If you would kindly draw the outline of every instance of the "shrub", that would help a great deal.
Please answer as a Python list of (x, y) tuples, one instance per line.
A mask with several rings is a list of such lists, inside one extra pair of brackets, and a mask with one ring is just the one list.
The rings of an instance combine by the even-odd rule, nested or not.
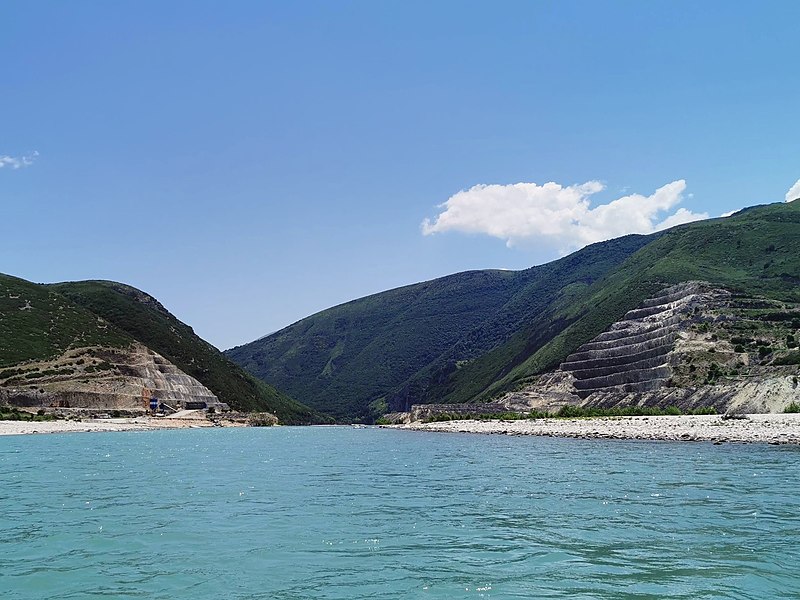
[(780, 366), (796, 365), (800, 365), (800, 351), (794, 351), (782, 356), (778, 357), (773, 361), (773, 365)]
[[(572, 406), (567, 405), (561, 408), (555, 416), (559, 418), (615, 417), (616, 416), (676, 416), (686, 414), (677, 406), (669, 406), (665, 408), (657, 407), (627, 406), (629, 407), (599, 408)], [(716, 414), (716, 410), (712, 407), (702, 407), (691, 410), (688, 414)]]
[(261, 412), (257, 413), (249, 413), (247, 420), (247, 425), (251, 427), (265, 427), (277, 425), (278, 421), (277, 417), (270, 413)]
[(800, 404), (794, 401), (793, 401), (784, 409), (783, 413), (800, 413)]

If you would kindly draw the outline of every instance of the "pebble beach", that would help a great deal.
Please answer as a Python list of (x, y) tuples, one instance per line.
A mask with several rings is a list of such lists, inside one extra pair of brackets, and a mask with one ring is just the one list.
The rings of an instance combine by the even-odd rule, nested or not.
[(568, 419), (558, 418), (507, 421), (499, 420), (461, 420), (386, 426), (398, 429), (438, 432), (515, 435), (527, 435), (593, 439), (635, 439), (648, 440), (783, 444), (800, 444), (800, 414), (782, 414), (770, 413), (744, 415), (740, 418), (724, 419), (718, 415), (659, 416), (583, 418)]
[(139, 417), (135, 418), (99, 419), (40, 421), (0, 421), (0, 435), (16, 435), (50, 433), (100, 432), (121, 431), (144, 431), (158, 429), (201, 428), (214, 426), (212, 422), (204, 418), (174, 418)]

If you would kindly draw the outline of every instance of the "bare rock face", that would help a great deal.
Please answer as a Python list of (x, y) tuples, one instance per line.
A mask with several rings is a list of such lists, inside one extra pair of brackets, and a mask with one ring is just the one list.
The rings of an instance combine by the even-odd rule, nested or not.
[(688, 282), (666, 288), (569, 356), (556, 372), (541, 376), (533, 385), (504, 397), (503, 402), (510, 406), (527, 406), (534, 409), (550, 409), (566, 404), (606, 408), (638, 405), (658, 407), (676, 406), (686, 411), (711, 406), (719, 412), (779, 412), (791, 403), (800, 401), (796, 337), (800, 337), (800, 308), (767, 299), (739, 296), (703, 282)]
[(588, 407), (609, 408), (631, 406), (655, 406), (660, 407), (675, 406), (686, 412), (705, 407), (713, 408), (719, 413), (759, 413), (782, 412), (790, 403), (800, 401), (800, 393), (797, 376), (760, 377), (751, 381), (734, 381), (725, 384), (705, 385), (693, 388), (672, 387), (644, 393), (627, 393), (599, 392), (591, 395), (582, 404)]
[(564, 405), (574, 405), (579, 402), (574, 385), (575, 379), (574, 375), (568, 371), (559, 370), (544, 374), (538, 377), (535, 383), (520, 390), (506, 395), (501, 401), (510, 409), (519, 412), (537, 411), (546, 412), (556, 412)]
[(0, 402), (18, 406), (131, 410), (146, 409), (143, 399), (143, 389), (147, 400), (152, 397), (176, 409), (188, 407), (227, 409), (210, 390), (160, 355), (140, 344), (133, 344), (124, 350), (94, 347), (69, 350), (55, 360), (28, 363), (0, 372)]
[(622, 321), (614, 323), (608, 330), (582, 346), (561, 365), (560, 370), (571, 372), (575, 378), (574, 386), (578, 396), (584, 400), (595, 392), (616, 393), (645, 392), (661, 389), (671, 376), (670, 357), (676, 342), (698, 305), (716, 301), (728, 294), (721, 290), (714, 290), (694, 281), (665, 289), (659, 296), (645, 301), (642, 307), (628, 312)]

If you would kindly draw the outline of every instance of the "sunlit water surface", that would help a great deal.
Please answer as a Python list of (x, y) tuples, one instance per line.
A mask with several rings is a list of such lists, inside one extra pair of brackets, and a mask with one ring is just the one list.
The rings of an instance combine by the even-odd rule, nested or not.
[(197, 430), (0, 437), (0, 597), (5, 599), (84, 598), (300, 599), (415, 598), (800, 598), (800, 450), (791, 447), (602, 441), (425, 433), (339, 427)]

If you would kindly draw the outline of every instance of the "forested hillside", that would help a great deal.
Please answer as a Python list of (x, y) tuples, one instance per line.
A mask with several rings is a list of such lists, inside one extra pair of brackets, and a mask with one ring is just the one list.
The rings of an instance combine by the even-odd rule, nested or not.
[(274, 334), (226, 352), (229, 357), (252, 373), (269, 381), (316, 408), (343, 420), (371, 420), (410, 395), (407, 391), (448, 376), (452, 369), (507, 341), (557, 298), (566, 301), (619, 265), (630, 255), (656, 236), (627, 236), (616, 240), (593, 245), (555, 262), (518, 272), (494, 270), (466, 272), (377, 294), (320, 312)]
[(628, 236), (590, 246), (560, 260), (519, 272), (481, 271), (462, 273), (377, 294), (323, 311), (262, 339), (227, 351), (228, 356), (252, 373), (270, 381), (312, 405), (343, 420), (369, 420), (387, 409), (402, 410), (415, 403), (483, 401), (518, 386), (534, 375), (554, 368), (571, 352), (664, 286), (689, 280), (702, 280), (753, 295), (797, 301), (800, 297), (800, 202), (752, 207), (730, 217), (693, 223), (648, 236)]

